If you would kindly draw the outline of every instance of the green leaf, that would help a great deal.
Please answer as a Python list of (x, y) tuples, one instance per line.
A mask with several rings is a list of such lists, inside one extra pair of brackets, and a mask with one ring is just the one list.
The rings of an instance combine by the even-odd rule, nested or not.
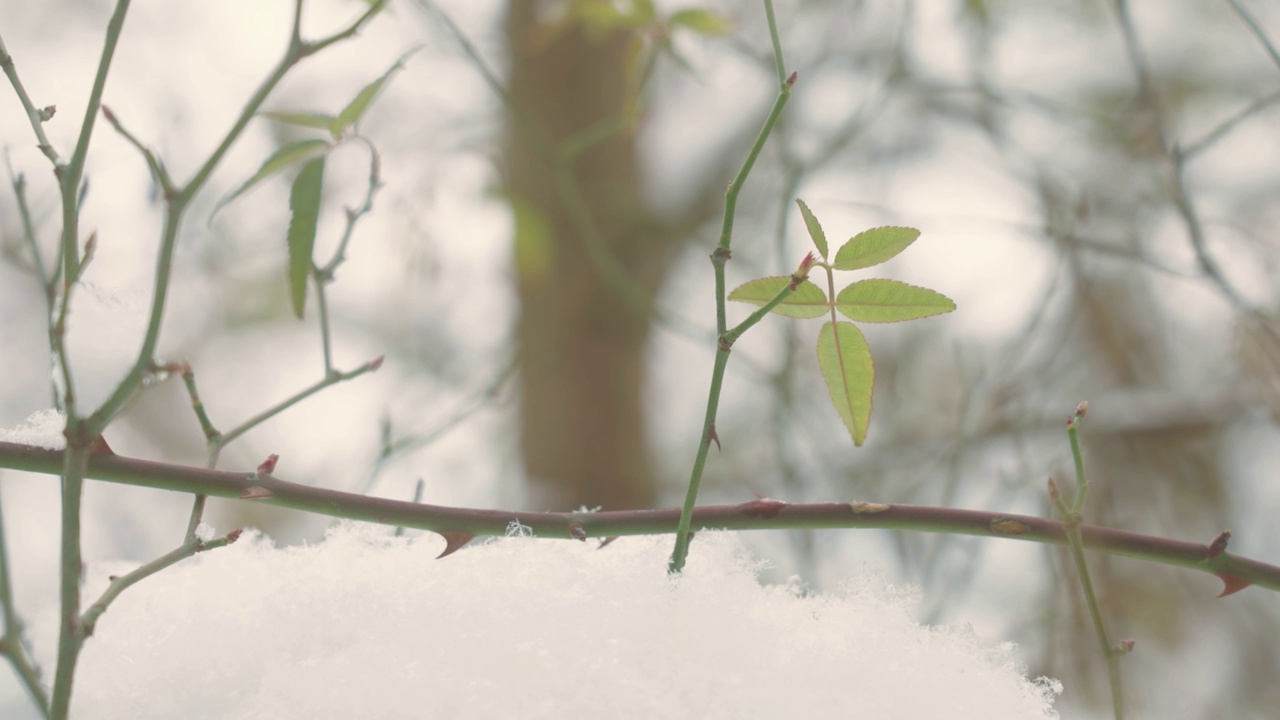
[(727, 35), (732, 33), (733, 29), (732, 25), (728, 19), (716, 13), (703, 9), (694, 8), (677, 11), (668, 18), (668, 24), (673, 27), (684, 27), (704, 36)]
[(820, 255), (824, 261), (827, 259), (828, 251), (828, 246), (824, 231), (816, 218), (802, 200), (797, 197), (796, 201), (809, 234)]
[(818, 357), (821, 371), (833, 403), (856, 445), (861, 445), (867, 434), (871, 415), (874, 378), (874, 366), (868, 345), (859, 329), (849, 322), (826, 322), (821, 330), (818, 339)]
[(244, 183), (218, 203), (211, 214), (210, 223), (213, 217), (224, 207), (268, 178), (292, 166), (312, 159), (326, 152), (331, 147), (327, 140), (310, 139), (291, 143), (281, 147), (266, 160), (256, 173)]
[(838, 249), (833, 266), (836, 270), (852, 270), (869, 267), (882, 263), (898, 254), (918, 238), (920, 232), (912, 228), (890, 226), (868, 230), (855, 236)]
[(917, 319), (945, 313), (955, 310), (955, 303), (945, 296), (932, 290), (888, 279), (870, 279), (856, 282), (841, 290), (836, 299), (836, 309), (845, 316), (855, 321), (870, 322), (895, 322)]
[[(824, 292), (814, 284), (806, 280), (799, 284), (795, 291), (780, 304), (773, 309), (773, 313), (796, 318), (816, 318), (827, 312), (830, 306)], [(791, 282), (789, 275), (756, 279), (745, 283), (732, 291), (728, 296), (728, 300), (748, 303), (761, 306), (771, 300)]]
[(267, 111), (259, 114), (263, 117), (287, 124), (302, 127), (329, 130), (335, 119), (333, 115), (322, 113), (286, 112)]
[(403, 68), (405, 60), (419, 49), (414, 48), (403, 55), (380, 77), (362, 88), (357, 94), (329, 125), (330, 134), (334, 139), (338, 139), (351, 127), (359, 121), (371, 105), (378, 94), (390, 80), (394, 73)]
[(290, 197), (291, 222), (288, 229), (289, 283), (290, 296), (295, 314), (300, 320), (303, 316), (306, 298), (307, 282), (313, 267), (312, 257), (318, 224), (325, 159), (321, 157), (307, 162), (302, 168), (292, 186)]

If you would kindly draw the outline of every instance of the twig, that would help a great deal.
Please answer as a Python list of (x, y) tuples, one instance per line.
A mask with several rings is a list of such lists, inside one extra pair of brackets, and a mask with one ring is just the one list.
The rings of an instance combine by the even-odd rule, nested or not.
[(1280, 68), (1280, 53), (1255, 19), (1243, 6), (1238, 0), (1228, 0), (1229, 3), (1239, 16), (1241, 17), (1263, 46), (1275, 64)]
[(29, 643), (25, 635), (23, 624), (16, 610), (13, 594), (12, 577), (8, 559), (7, 538), (4, 530), (2, 504), (0, 504), (0, 610), (3, 614), (4, 632), (0, 639), (0, 651), (13, 667), (20, 681), (43, 717), (47, 718), (49, 714), (49, 698), (41, 676), (41, 671), (31, 654)]
[(92, 636), (98, 620), (115, 600), (127, 589), (133, 585), (198, 553), (226, 546), (236, 541), (241, 534), (241, 530), (235, 530), (223, 537), (206, 542), (193, 538), (175, 549), (124, 575), (111, 578), (107, 590), (82, 614), (81, 623), (85, 637)]
[[(87, 478), (136, 486), (236, 499), (243, 498), (253, 488), (259, 489), (253, 502), (329, 516), (432, 531), (462, 531), (478, 536), (504, 536), (511, 520), (528, 527), (534, 536), (571, 539), (570, 523), (577, 523), (592, 537), (668, 534), (676, 531), (681, 511), (677, 508), (624, 511), (541, 513), (501, 510), (453, 508), (379, 498), (287, 481), (254, 472), (231, 472), (160, 463), (120, 456), (94, 455), (89, 458)], [(698, 507), (692, 517), (697, 527), (738, 530), (819, 529), (889, 529), (970, 535), (1064, 545), (1068, 542), (1063, 523), (1042, 517), (998, 512), (869, 502), (789, 504), (779, 502), (765, 510), (752, 510), (752, 504)], [(1145, 535), (1110, 528), (1082, 525), (1079, 534), (1086, 549), (1195, 570), (1280, 592), (1280, 567), (1227, 552), (1212, 555), (1207, 545)], [(65, 452), (0, 441), (0, 467), (58, 476)]]
[(37, 139), (37, 146), (53, 164), (56, 168), (59, 164), (59, 157), (44, 131), (43, 122), (47, 119), (46, 115), (52, 117), (53, 105), (43, 109), (38, 109), (31, 100), (16, 71), (15, 61), (0, 37), (0, 70), (5, 73), (19, 98)]
[(1132, 649), (1132, 640), (1122, 645), (1113, 645), (1106, 629), (1084, 554), (1084, 543), (1081, 537), (1081, 529), (1083, 521), (1082, 509), (1089, 486), (1085, 471), (1078, 437), (1080, 424), (1087, 411), (1088, 403), (1082, 402), (1067, 423), (1068, 434), (1076, 473), (1076, 482), (1074, 499), (1070, 507), (1064, 502), (1053, 479), (1048, 480), (1048, 490), (1052, 502), (1064, 519), (1064, 528), (1079, 580), (1106, 665), (1114, 716), (1118, 720), (1124, 717), (1122, 685), (1119, 670), (1119, 657)]

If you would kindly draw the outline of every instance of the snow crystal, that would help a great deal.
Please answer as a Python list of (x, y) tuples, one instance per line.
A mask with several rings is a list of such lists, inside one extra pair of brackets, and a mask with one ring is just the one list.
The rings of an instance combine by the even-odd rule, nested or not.
[(55, 409), (44, 409), (34, 413), (12, 430), (0, 429), (0, 441), (34, 446), (52, 450), (61, 450), (65, 448), (65, 416)]

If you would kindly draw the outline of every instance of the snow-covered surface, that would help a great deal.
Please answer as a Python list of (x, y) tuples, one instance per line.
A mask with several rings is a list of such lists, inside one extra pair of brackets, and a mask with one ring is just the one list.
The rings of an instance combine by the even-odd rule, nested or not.
[[(921, 627), (913, 618), (914, 592), (892, 588), (873, 572), (849, 580), (834, 594), (807, 594), (798, 586), (763, 586), (736, 535), (700, 533), (683, 577), (673, 582), (664, 572), (670, 538), (623, 538), (599, 550), (597, 544), (510, 537), (469, 547), (443, 560), (434, 559), (444, 545), (436, 535), (395, 539), (386, 528), (344, 524), (315, 546), (278, 548), (261, 535), (248, 533), (233, 546), (203, 554), (147, 580), (124, 594), (101, 620), (78, 669), (73, 715), (97, 720), (154, 718), (310, 720), (347, 718), (947, 718), (1018, 719), (1058, 717), (1052, 708), (1058, 683), (1026, 679), (1011, 645), (983, 648), (966, 629)], [(96, 598), (111, 575), (131, 569), (128, 563), (90, 565), (85, 596)], [(51, 605), (36, 624), (36, 644), (51, 669), (55, 611)]]
[(12, 429), (0, 429), (0, 441), (22, 444), (57, 450), (65, 449), (65, 437), (63, 433), (65, 426), (65, 415), (53, 409), (44, 409), (31, 414), (22, 422)]

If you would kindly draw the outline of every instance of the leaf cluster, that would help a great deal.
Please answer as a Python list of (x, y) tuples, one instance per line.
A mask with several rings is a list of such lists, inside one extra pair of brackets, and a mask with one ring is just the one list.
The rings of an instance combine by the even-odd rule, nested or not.
[[(286, 170), (299, 167), (291, 188), (289, 204), (291, 218), (287, 234), (288, 260), (287, 278), (292, 309), (300, 320), (304, 315), (306, 298), (307, 280), (316, 270), (313, 255), (323, 192), (323, 180), (326, 157), (344, 142), (358, 136), (356, 127), (394, 75), (417, 48), (402, 56), (382, 75), (366, 85), (336, 114), (304, 111), (267, 111), (259, 114), (263, 117), (292, 126), (325, 132), (328, 137), (303, 139), (283, 145), (264, 161), (257, 171), (217, 204), (214, 214), (269, 179)], [(372, 173), (376, 175), (376, 153)]]
[(853, 323), (838, 319), (837, 314), (857, 322), (884, 323), (919, 319), (954, 311), (954, 302), (936, 291), (889, 279), (867, 279), (853, 282), (836, 293), (833, 271), (853, 271), (878, 265), (898, 255), (919, 237), (919, 231), (913, 228), (889, 226), (871, 229), (855, 235), (837, 249), (832, 260), (825, 233), (818, 220), (802, 200), (796, 199), (797, 204), (809, 235), (821, 259), (812, 265), (825, 269), (828, 291), (807, 280), (795, 284), (792, 276), (764, 277), (747, 282), (732, 291), (727, 299), (762, 306), (789, 285), (795, 290), (770, 311), (786, 317), (805, 319), (829, 316), (819, 333), (817, 351), (820, 368), (831, 399), (856, 445), (862, 445), (868, 431), (872, 406), (875, 369), (873, 359), (863, 333)]

